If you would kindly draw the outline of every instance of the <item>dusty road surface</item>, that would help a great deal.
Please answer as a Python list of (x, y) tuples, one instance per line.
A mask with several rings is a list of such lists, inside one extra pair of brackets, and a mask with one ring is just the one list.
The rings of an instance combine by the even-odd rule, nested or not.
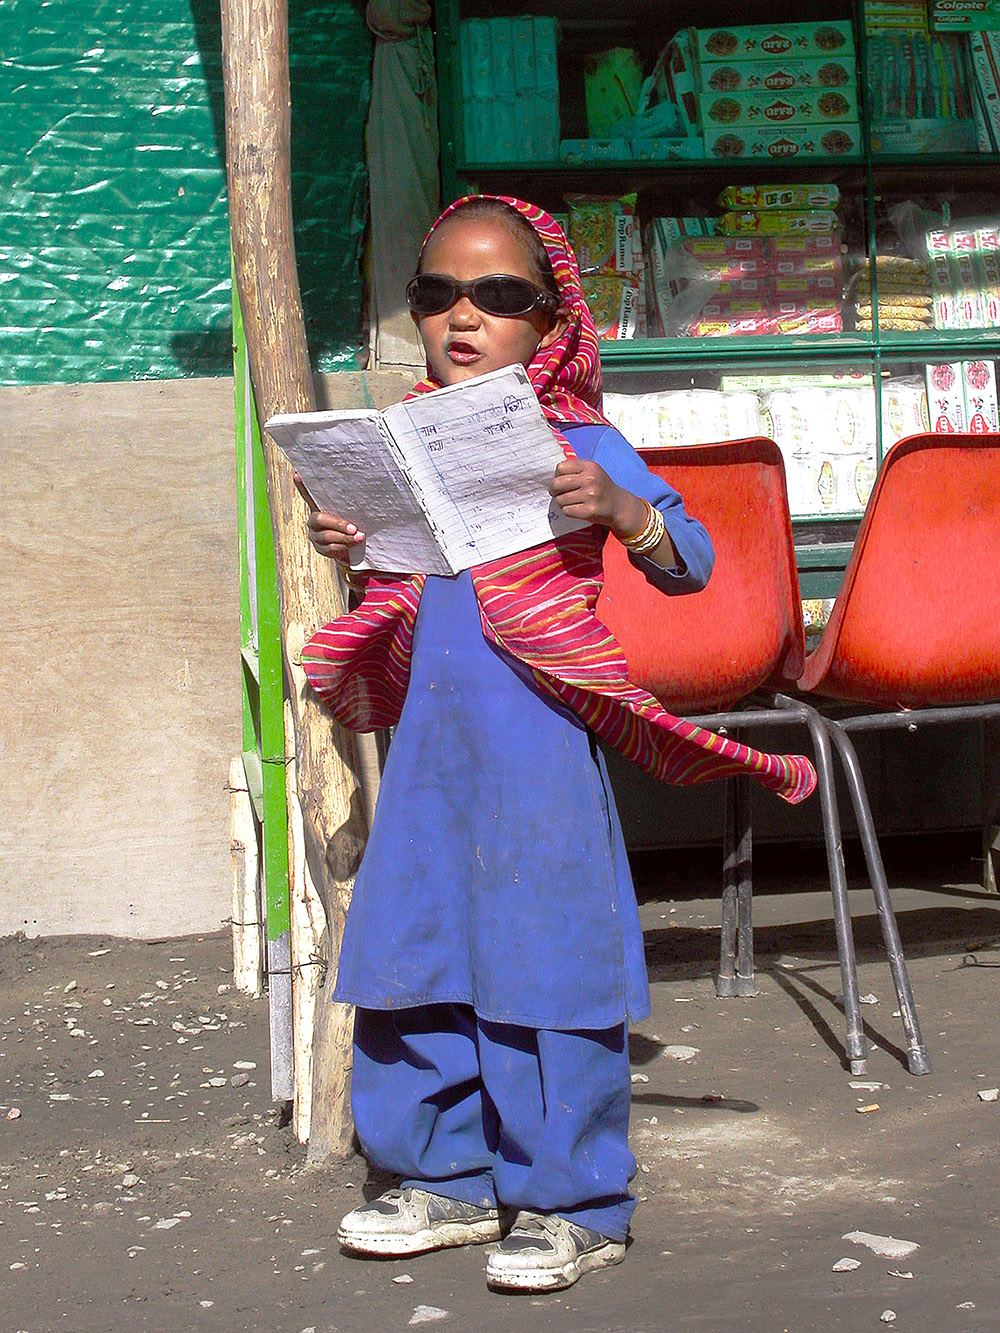
[[(483, 1251), (470, 1249), (400, 1261), (361, 1262), (341, 1254), (333, 1237), (338, 1216), (379, 1187), (360, 1159), (312, 1171), (269, 1095), (266, 1005), (232, 991), (227, 935), (138, 943), (96, 938), (0, 941), (0, 1333), (172, 1333), (176, 1330), (272, 1333), (382, 1333), (431, 1325), (442, 1330), (704, 1330), (709, 1333), (896, 1329), (929, 1333), (1000, 1329), (1000, 1101), (989, 1100), (1000, 1081), (1000, 902), (975, 888), (971, 842), (951, 841), (938, 856), (926, 843), (890, 872), (933, 1074), (912, 1078), (899, 1054), (901, 1028), (868, 894), (852, 891), (866, 1024), (874, 1046), (865, 1078), (853, 1080), (841, 1062), (842, 1013), (828, 898), (817, 864), (791, 849), (771, 875), (760, 874), (756, 899), (759, 995), (720, 1002), (711, 984), (720, 915), (714, 871), (695, 861), (660, 882), (648, 864), (639, 876), (655, 1013), (633, 1033), (633, 1145), (640, 1164), (633, 1240), (624, 1264), (549, 1297), (498, 1296), (483, 1287)], [(843, 1237), (859, 1231), (920, 1246), (893, 1258)]]

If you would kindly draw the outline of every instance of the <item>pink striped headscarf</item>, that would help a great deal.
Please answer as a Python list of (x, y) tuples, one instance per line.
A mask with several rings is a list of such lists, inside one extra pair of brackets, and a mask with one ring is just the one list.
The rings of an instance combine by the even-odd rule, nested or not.
[[(602, 558), (603, 532), (593, 526), (524, 552), (470, 570), (486, 639), (528, 665), (539, 688), (572, 709), (593, 732), (655, 778), (687, 785), (747, 772), (792, 804), (802, 800), (815, 788), (816, 773), (806, 757), (769, 754), (722, 737), (668, 713), (652, 695), (629, 681), (627, 663), (619, 644), (594, 613), (603, 578)], [(366, 732), (395, 724), (407, 690), (414, 624), (425, 574), (407, 578), (370, 576), (361, 606), (318, 631), (303, 649), (302, 660), (309, 681), (344, 726)], [(549, 421), (602, 423), (599, 348), (594, 322), (582, 293), (576, 260), (560, 227), (543, 209), (508, 196), (470, 196), (447, 207), (429, 234), (473, 199), (494, 198), (526, 218), (542, 241), (553, 267), (568, 325), (557, 340), (537, 352), (526, 370)], [(411, 393), (429, 392), (440, 386), (429, 374)], [(573, 453), (564, 436), (555, 431), (567, 453)]]

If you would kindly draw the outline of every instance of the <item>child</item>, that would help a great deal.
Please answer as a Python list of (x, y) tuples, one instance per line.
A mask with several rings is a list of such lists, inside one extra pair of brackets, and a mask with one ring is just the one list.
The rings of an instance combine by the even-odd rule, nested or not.
[[(495, 1288), (540, 1291), (569, 1286), (586, 1271), (622, 1261), (634, 1201), (627, 1188), (636, 1166), (627, 1143), (630, 1090), (626, 1021), (649, 1014), (640, 925), (621, 831), (595, 732), (658, 776), (687, 781), (749, 769), (791, 800), (807, 795), (813, 779), (807, 760), (763, 756), (674, 719), (627, 681), (620, 649), (594, 617), (605, 529), (624, 543), (647, 578), (667, 593), (704, 587), (713, 559), (708, 534), (602, 416), (597, 337), (570, 248), (550, 215), (516, 199), (476, 196), (449, 206), (431, 230), (406, 295), (427, 355), (428, 374), (415, 393), (522, 362), (566, 452), (549, 489), (562, 510), (593, 525), (556, 542), (452, 577), (370, 577), (359, 609), (316, 634), (302, 656), (310, 680), (344, 723), (361, 731), (396, 723), (373, 824), (345, 929), (335, 997), (357, 1006), (352, 1101), (357, 1135), (369, 1161), (402, 1177), (402, 1186), (345, 1216), (337, 1236), (343, 1247), (358, 1254), (399, 1255), (499, 1240), (486, 1265), (487, 1282)], [(335, 514), (313, 513), (308, 524), (315, 549), (343, 563), (365, 535)]]

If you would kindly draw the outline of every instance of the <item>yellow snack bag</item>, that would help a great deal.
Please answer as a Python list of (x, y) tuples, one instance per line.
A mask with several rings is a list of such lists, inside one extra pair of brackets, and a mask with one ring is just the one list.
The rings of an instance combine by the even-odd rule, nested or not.
[(569, 238), (583, 275), (602, 274), (622, 276), (635, 276), (639, 250), (635, 216), (636, 194), (619, 197), (580, 195), (573, 194), (565, 197), (569, 208)]

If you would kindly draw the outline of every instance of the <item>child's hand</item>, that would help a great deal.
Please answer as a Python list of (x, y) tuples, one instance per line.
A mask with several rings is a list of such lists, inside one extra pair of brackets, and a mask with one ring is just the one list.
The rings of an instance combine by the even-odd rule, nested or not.
[(319, 554), (343, 564), (349, 564), (349, 550), (365, 541), (365, 534), (359, 531), (354, 523), (331, 513), (313, 510), (308, 517), (308, 537), (313, 546)]
[(617, 536), (630, 536), (640, 531), (645, 524), (647, 512), (644, 501), (616, 484), (601, 467), (592, 461), (569, 457), (558, 464), (549, 491), (564, 513), (569, 516), (605, 526)]

